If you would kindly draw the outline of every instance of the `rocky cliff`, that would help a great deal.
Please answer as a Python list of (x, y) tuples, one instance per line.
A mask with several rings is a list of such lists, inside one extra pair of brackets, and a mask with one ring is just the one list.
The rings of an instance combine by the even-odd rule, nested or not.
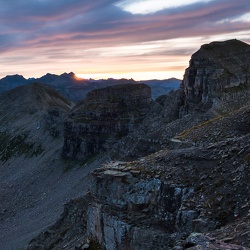
[(223, 116), (249, 104), (249, 87), (250, 83), (249, 79), (250, 69), (250, 45), (237, 40), (231, 40), (223, 42), (213, 42), (202, 46), (197, 52), (192, 55), (189, 66), (186, 70), (180, 89), (158, 98), (143, 122), (140, 131), (137, 130), (120, 141), (111, 152), (112, 159), (135, 159), (165, 148), (170, 148), (185, 147), (189, 145), (187, 140), (180, 143), (174, 143), (173, 138), (183, 131), (213, 119), (217, 119), (219, 115)]
[[(106, 249), (188, 249), (187, 238), (192, 232), (209, 234), (225, 241), (249, 246), (249, 191), (250, 187), (248, 183), (249, 174), (247, 170), (250, 166), (248, 158), (250, 152), (249, 143), (249, 129), (248, 134), (238, 139), (222, 140), (218, 143), (206, 148), (193, 147), (179, 150), (162, 151), (134, 162), (117, 162), (108, 164), (92, 173), (92, 185), (89, 192), (92, 198), (87, 210), (87, 236), (91, 239), (96, 241)], [(239, 228), (233, 230), (233, 223), (242, 224)]]
[(237, 86), (241, 84), (250, 85), (250, 47), (249, 45), (238, 40), (234, 39), (223, 42), (213, 42), (209, 44), (202, 45), (198, 51), (192, 55), (189, 66), (185, 71), (184, 77), (182, 85), (186, 95), (186, 100), (187, 104), (200, 103), (198, 102), (207, 103), (211, 103), (218, 93), (226, 88)]
[(66, 158), (81, 160), (85, 160), (95, 155), (100, 152), (104, 152), (110, 149), (113, 145), (115, 143), (130, 132), (134, 130), (139, 126), (149, 110), (152, 102), (150, 88), (143, 84), (128, 84), (124, 85), (119, 85), (91, 91), (83, 101), (77, 104), (71, 112), (70, 117), (65, 123), (65, 137), (63, 151), (63, 156)]

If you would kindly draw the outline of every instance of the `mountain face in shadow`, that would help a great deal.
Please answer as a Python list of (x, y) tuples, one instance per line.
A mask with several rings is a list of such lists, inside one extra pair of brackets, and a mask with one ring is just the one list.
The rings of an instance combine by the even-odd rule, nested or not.
[(18, 86), (24, 85), (29, 83), (27, 79), (26, 79), (21, 75), (10, 75), (5, 77), (1, 79), (0, 80), (0, 93), (1, 93), (8, 90), (12, 89)]
[(94, 90), (88, 93), (86, 98), (72, 109), (69, 118), (65, 123), (65, 137), (63, 151), (63, 155), (64, 157), (76, 160), (85, 160), (101, 152), (105, 153), (111, 149), (114, 144), (131, 132), (139, 128), (146, 115), (149, 111), (153, 103), (151, 96), (151, 91), (150, 87), (144, 84), (123, 84)]

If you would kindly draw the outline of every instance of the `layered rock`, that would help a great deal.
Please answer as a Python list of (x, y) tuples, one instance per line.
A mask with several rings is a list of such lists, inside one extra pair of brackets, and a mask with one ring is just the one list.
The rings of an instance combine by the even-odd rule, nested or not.
[[(248, 247), (249, 213), (249, 187), (247, 170), (250, 166), (248, 159), (250, 151), (248, 134), (247, 136), (222, 142), (207, 148), (191, 148), (169, 151), (163, 151), (134, 162), (117, 162), (111, 163), (93, 173), (90, 190), (91, 201), (87, 211), (87, 236), (96, 241), (105, 249), (173, 249), (178, 246), (182, 249), (202, 244), (193, 240), (193, 245), (188, 244), (190, 237), (185, 240), (192, 232), (211, 234), (222, 240), (220, 245), (230, 242)], [(232, 223), (238, 223), (242, 226), (234, 230)], [(232, 146), (240, 145), (241, 147), (231, 150)], [(210, 241), (204, 237), (203, 244)], [(214, 241), (211, 245), (220, 244)], [(216, 231), (220, 227), (220, 232)]]
[(110, 149), (114, 143), (138, 127), (149, 110), (152, 103), (151, 96), (151, 91), (149, 87), (143, 84), (124, 84), (96, 90), (89, 93), (84, 101), (80, 102), (72, 111), (70, 117), (65, 124), (65, 137), (63, 151), (63, 156), (71, 159), (84, 160), (95, 155), (101, 151), (106, 151)]
[(188, 103), (211, 102), (217, 92), (229, 87), (238, 86), (241, 84), (250, 84), (250, 46), (247, 44), (235, 39), (222, 42), (213, 42), (209, 44), (202, 45), (200, 49), (197, 52), (193, 54), (189, 63), (189, 67), (186, 69), (182, 85), (186, 95), (186, 99)]
[(193, 192), (193, 188), (187, 188), (182, 185), (177, 185), (166, 182), (157, 177), (147, 175), (147, 171), (142, 169), (130, 169), (127, 164), (111, 163), (103, 169), (98, 170), (93, 173), (92, 186), (89, 190), (93, 197), (87, 211), (87, 236), (91, 239), (96, 241), (106, 249), (114, 250), (119, 249), (165, 249), (175, 242), (181, 236), (183, 231), (192, 233), (193, 220), (198, 216), (195, 210), (184, 209), (184, 204)]

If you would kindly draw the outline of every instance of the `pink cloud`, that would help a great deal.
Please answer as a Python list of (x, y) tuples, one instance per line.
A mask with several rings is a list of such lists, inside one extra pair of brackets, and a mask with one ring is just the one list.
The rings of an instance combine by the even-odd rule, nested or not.
[[(175, 65), (175, 60), (184, 52), (184, 58), (193, 51), (198, 49), (202, 43), (206, 43), (214, 37), (237, 38), (249, 42), (249, 22), (236, 18), (250, 11), (248, 0), (222, 0), (214, 1), (204, 4), (196, 4), (169, 10), (163, 10), (150, 15), (133, 15), (123, 11), (114, 5), (115, 1), (107, 0), (97, 0), (86, 3), (80, 0), (68, 1), (46, 1), (42, 7), (37, 1), (31, 0), (6, 1), (0, 0), (0, 47), (4, 59), (0, 59), (3, 74), (7, 71), (14, 54), (16, 59), (11, 65), (18, 65), (17, 69), (20, 69), (23, 63), (34, 64), (44, 63), (47, 65), (54, 64), (54, 60), (65, 71), (67, 63), (70, 71), (79, 70), (83, 68), (88, 69), (88, 65), (84, 63), (84, 59), (90, 61), (89, 72), (95, 65), (106, 65), (108, 71), (112, 69), (111, 63), (117, 64), (115, 60), (119, 60), (125, 70), (133, 70), (128, 66), (131, 62), (127, 58), (131, 57), (131, 53), (125, 54), (121, 57), (116, 56), (111, 60), (106, 57), (101, 58), (97, 48), (106, 48), (108, 54), (114, 48), (120, 48), (124, 46), (144, 46), (147, 42), (156, 43), (163, 41), (170, 41), (163, 47), (152, 49), (143, 52), (140, 56), (136, 55), (133, 59), (134, 68), (143, 68), (143, 62), (147, 71), (149, 65), (156, 70), (153, 64), (154, 60), (166, 61), (171, 60), (173, 68), (159, 66), (159, 70), (178, 69), (185, 66)], [(186, 39), (191, 37), (195, 39), (194, 43), (187, 44)], [(178, 38), (179, 47), (175, 48), (175, 44), (170, 42)], [(110, 69), (105, 61), (110, 60)], [(40, 66), (45, 70), (51, 70), (47, 67)], [(235, 19), (239, 21), (230, 22)], [(27, 54), (32, 56), (26, 58)]]

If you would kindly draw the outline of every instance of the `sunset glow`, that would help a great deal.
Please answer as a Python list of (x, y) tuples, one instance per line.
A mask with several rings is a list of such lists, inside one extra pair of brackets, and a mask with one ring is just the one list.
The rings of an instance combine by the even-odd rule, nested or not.
[(87, 78), (133, 78), (137, 80), (142, 79), (162, 79), (171, 77), (182, 78), (185, 69), (192, 54), (199, 49), (202, 44), (214, 41), (221, 41), (235, 38), (250, 43), (250, 6), (248, 0), (240, 0), (236, 1), (230, 0), (191, 0), (187, 1), (177, 0), (173, 2), (160, 0), (133, 1), (129, 0), (122, 1), (94, 0), (87, 3), (80, 0), (72, 1), (39, 1), (31, 0), (27, 2), (23, 1), (6, 1), (0, 0), (0, 47), (1, 55), (0, 60), (1, 70), (0, 77), (15, 74), (21, 74), (25, 77), (39, 77), (47, 73), (60, 74), (64, 72), (74, 72), (77, 76)]

